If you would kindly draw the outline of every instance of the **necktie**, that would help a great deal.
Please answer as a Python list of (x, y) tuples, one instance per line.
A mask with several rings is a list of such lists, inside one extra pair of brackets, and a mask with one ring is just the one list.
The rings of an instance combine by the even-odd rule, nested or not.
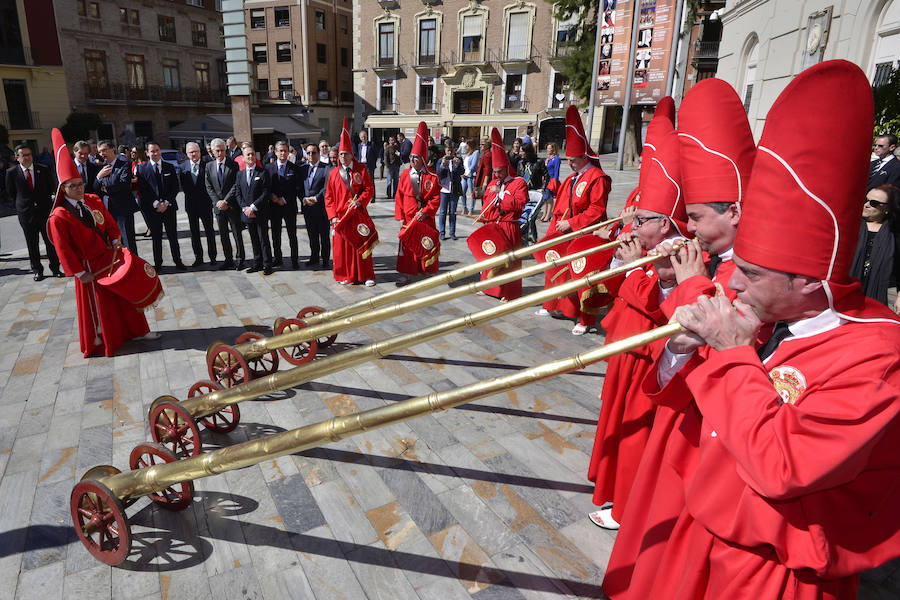
[(253, 169), (248, 167), (247, 172), (247, 183), (249, 188), (250, 182), (251, 184), (253, 173)]
[(764, 360), (774, 353), (781, 341), (788, 337), (790, 333), (787, 323), (779, 320), (776, 324), (772, 335), (763, 346), (759, 348), (757, 352), (760, 359)]
[(312, 164), (311, 168), (310, 168), (308, 180), (307, 185), (307, 187), (311, 187), (313, 181), (315, 176), (316, 168), (316, 164)]
[(157, 188), (161, 191), (162, 184), (161, 173), (161, 167), (160, 163), (156, 163), (155, 167), (157, 182)]
[(571, 218), (574, 214), (573, 202), (574, 190), (579, 175), (580, 174), (576, 173), (572, 180), (570, 185), (569, 204), (569, 208), (568, 217)]
[(89, 228), (93, 228), (94, 224), (94, 221), (92, 216), (82, 201), (78, 201), (77, 204), (79, 215), (80, 220)]
[(87, 164), (83, 163), (81, 165), (81, 169), (83, 182), (87, 185), (87, 181), (88, 179), (86, 169), (86, 165)]
[(193, 183), (195, 183), (196, 185), (198, 174), (198, 166), (196, 163), (192, 165), (192, 175)]
[(284, 176), (284, 171), (285, 167), (284, 164), (280, 164), (278, 168), (278, 172), (279, 178), (283, 178)]
[(219, 164), (218, 162), (218, 181), (220, 186), (222, 185), (223, 181), (223, 167), (224, 163), (220, 162)]
[(34, 186), (33, 179), (31, 174), (31, 170), (32, 169), (29, 168), (25, 169), (26, 179), (28, 184), (32, 191), (33, 189), (34, 191)]
[(710, 257), (710, 260), (707, 266), (708, 273), (710, 278), (713, 278), (715, 275), (718, 267), (722, 261), (722, 259), (719, 255), (715, 254)]

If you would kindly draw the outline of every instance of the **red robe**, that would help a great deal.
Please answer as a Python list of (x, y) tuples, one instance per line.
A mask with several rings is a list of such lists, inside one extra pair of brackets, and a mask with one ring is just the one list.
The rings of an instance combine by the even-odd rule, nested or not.
[[(545, 239), (559, 235), (556, 229), (557, 221), (566, 220), (574, 232), (593, 224), (605, 220), (608, 197), (612, 180), (598, 167), (591, 167), (579, 177), (576, 186), (572, 186), (576, 173), (570, 174), (560, 187), (554, 205), (552, 216)], [(565, 297), (545, 302), (542, 307), (548, 310), (561, 310), (566, 317), (579, 319), (580, 324), (593, 325), (596, 319), (596, 315), (582, 312), (580, 300), (577, 292)], [(555, 281), (551, 280), (552, 275), (549, 273), (545, 275), (545, 289), (565, 283), (566, 277), (560, 277)]]
[[(415, 217), (420, 208), (410, 181), (410, 169), (406, 169), (400, 176), (395, 199), (395, 217), (402, 221), (403, 227), (411, 222)], [(422, 198), (425, 203), (422, 208), (426, 216), (425, 223), (436, 230), (435, 216), (440, 206), (440, 196), (441, 184), (437, 175), (424, 169), (420, 177), (420, 190)], [(422, 260), (417, 260), (408, 250), (404, 251), (403, 242), (398, 243), (397, 271), (404, 274), (413, 275), (438, 272), (440, 261), (436, 260), (426, 267)]]
[(855, 599), (859, 573), (900, 556), (900, 485), (900, 338), (900, 325), (886, 308), (868, 300), (864, 318), (884, 319), (880, 322), (834, 324), (802, 337), (788, 338), (763, 365), (752, 348), (740, 347), (691, 360), (659, 395), (674, 405), (693, 397), (697, 411), (686, 412), (682, 427), (672, 433), (673, 440), (689, 436), (690, 459), (677, 461), (670, 444), (665, 459), (677, 469), (685, 502), (653, 570), (646, 570), (647, 578), (629, 591), (628, 598), (742, 598)]
[[(110, 357), (126, 340), (144, 335), (150, 330), (143, 312), (135, 308), (133, 304), (93, 282), (85, 284), (76, 277), (75, 282), (77, 307), (79, 320), (79, 335), (80, 347), (85, 357), (101, 353)], [(67, 275), (72, 276), (83, 271), (95, 273), (110, 265), (113, 259), (113, 250), (110, 245), (63, 206), (58, 205), (52, 211), (48, 221), (48, 232), (58, 254), (62, 268)], [(92, 211), (97, 228), (111, 241), (120, 238), (120, 232), (114, 220), (97, 195), (85, 194), (83, 202)], [(59, 203), (68, 201), (62, 198)]]
[[(660, 341), (651, 346), (643, 346), (609, 359), (601, 395), (601, 407), (587, 479), (596, 483), (593, 498), (594, 504), (601, 505), (608, 501), (613, 501), (613, 518), (618, 521), (623, 514), (637, 468), (649, 438), (655, 407), (640, 387), (641, 380), (654, 366), (653, 347), (663, 345), (665, 341)], [(613, 307), (602, 322), (608, 344), (665, 324), (666, 319), (659, 307), (660, 288), (658, 276), (653, 269), (636, 269), (628, 273), (619, 289)]]
[[(365, 166), (354, 159), (350, 172), (352, 194), (341, 177), (339, 168), (333, 168), (329, 173), (325, 198), (325, 207), (329, 220), (343, 216), (349, 208), (351, 200), (355, 197), (361, 204), (360, 210), (366, 211), (367, 205), (374, 196), (374, 185)], [(374, 280), (374, 269), (371, 255), (367, 258), (362, 258), (351, 243), (338, 233), (333, 231), (332, 247), (333, 245), (333, 274), (336, 281), (346, 281), (352, 283), (359, 283), (369, 280)]]
[[(484, 208), (480, 216), (480, 221), (485, 223), (496, 222), (499, 226), (510, 245), (511, 250), (521, 247), (521, 229), (519, 221), (523, 209), (528, 200), (528, 192), (527, 185), (522, 177), (508, 177), (502, 184), (496, 179), (492, 180), (486, 189), (483, 202)], [(518, 280), (484, 290), (485, 295), (512, 300), (522, 297), (522, 280)], [(492, 270), (495, 275), (504, 272), (518, 270), (521, 266), (521, 260), (512, 263), (502, 271)], [(481, 280), (488, 279), (488, 274), (492, 271), (481, 271)], [(499, 194), (499, 200), (495, 202)]]

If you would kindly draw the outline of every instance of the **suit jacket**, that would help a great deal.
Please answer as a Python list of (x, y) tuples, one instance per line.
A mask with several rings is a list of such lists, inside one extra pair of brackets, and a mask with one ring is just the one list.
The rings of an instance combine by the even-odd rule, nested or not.
[(209, 163), (204, 163), (201, 158), (198, 167), (198, 175), (195, 183), (191, 172), (192, 164), (190, 160), (186, 161), (182, 166), (179, 173), (181, 188), (185, 195), (185, 208), (188, 214), (193, 215), (209, 211), (212, 205), (207, 189), (206, 168)]
[[(85, 193), (91, 193), (100, 196), (102, 193), (100, 183), (97, 179), (97, 175), (101, 168), (101, 166), (90, 160), (86, 163), (87, 179), (85, 182)], [(75, 161), (76, 168), (79, 174), (82, 175), (82, 167)]]
[(464, 165), (460, 159), (454, 164), (452, 159), (448, 160), (445, 167), (442, 159), (437, 160), (437, 172), (442, 188), (450, 190), (450, 193), (459, 193), (461, 190), (461, 180), (464, 169)]
[(233, 149), (226, 149), (226, 155), (228, 159), (235, 160), (238, 156), (242, 155), (242, 151), (240, 147), (241, 146), (237, 146)]
[(317, 202), (311, 206), (301, 202), (301, 211), (305, 218), (318, 217), (327, 219), (327, 214), (325, 208), (325, 195), (328, 177), (331, 167), (318, 163), (311, 183), (309, 180), (309, 175), (312, 168), (309, 162), (298, 168), (299, 186), (299, 196), (303, 198), (315, 195)]
[(15, 202), (15, 207), (20, 219), (26, 223), (41, 226), (48, 217), (52, 208), (50, 195), (56, 191), (56, 178), (51, 169), (34, 162), (34, 191), (28, 184), (24, 173), (18, 164), (8, 169), (5, 176), (6, 192), (10, 200)]
[(132, 192), (132, 166), (131, 161), (117, 156), (110, 174), (99, 181), (101, 197), (106, 198), (109, 212), (115, 217), (125, 217), (133, 214), (139, 209)]
[[(896, 156), (882, 166), (878, 166), (881, 160), (879, 159), (870, 163), (870, 174), (867, 185), (867, 190), (885, 184), (900, 185), (900, 158)], [(878, 167), (876, 171), (871, 170)]]
[(240, 172), (237, 164), (233, 161), (227, 158), (224, 161), (224, 167), (223, 180), (221, 185), (219, 184), (217, 171), (218, 167), (217, 161), (210, 162), (205, 172), (206, 189), (213, 206), (214, 212), (217, 216), (221, 212), (217, 205), (218, 202), (222, 200), (228, 202), (229, 208), (228, 210), (239, 211), (240, 206), (237, 197), (238, 190), (236, 184), (237, 178)]
[(372, 141), (364, 143), (361, 142), (357, 145), (355, 154), (358, 158), (362, 156), (362, 150), (364, 146), (366, 149), (366, 165), (370, 173), (374, 171), (378, 157), (378, 150)]
[(401, 160), (404, 164), (410, 162), (410, 155), (412, 150), (413, 144), (408, 138), (404, 138), (399, 147), (399, 151)]
[(249, 184), (246, 170), (239, 172), (237, 176), (238, 201), (241, 208), (241, 218), (244, 223), (256, 222), (244, 214), (243, 209), (252, 205), (256, 208), (256, 218), (268, 218), (270, 212), (271, 200), (270, 182), (268, 173), (264, 168), (254, 167)]
[(176, 196), (180, 190), (178, 176), (174, 166), (161, 160), (161, 174), (160, 181), (157, 180), (156, 172), (152, 163), (148, 161), (138, 167), (138, 186), (141, 197), (141, 206), (145, 213), (157, 212), (153, 204), (156, 201), (167, 201), (170, 205), (168, 210), (177, 209)]
[(278, 176), (278, 161), (266, 164), (264, 168), (268, 175), (270, 184), (270, 191), (271, 195), (282, 197), (286, 200), (286, 204), (282, 207), (272, 203), (271, 207), (274, 212), (274, 210), (297, 213), (297, 197), (300, 186), (298, 173), (299, 167), (289, 161), (285, 162), (284, 177)]

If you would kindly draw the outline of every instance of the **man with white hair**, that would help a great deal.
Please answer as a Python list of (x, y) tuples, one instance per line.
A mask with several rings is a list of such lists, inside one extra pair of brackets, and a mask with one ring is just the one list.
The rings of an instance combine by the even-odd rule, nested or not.
[(185, 208), (187, 212), (191, 237), (191, 242), (195, 258), (191, 266), (196, 267), (203, 264), (203, 252), (200, 236), (200, 222), (202, 221), (207, 240), (207, 247), (211, 265), (217, 263), (217, 252), (213, 220), (212, 203), (206, 189), (206, 177), (205, 173), (207, 164), (202, 161), (202, 154), (200, 146), (195, 142), (188, 142), (185, 149), (189, 160), (184, 163), (180, 171), (181, 188), (185, 196)]
[[(219, 231), (225, 259), (219, 270), (234, 268), (240, 270), (244, 267), (245, 253), (242, 233), (243, 227), (240, 216), (240, 207), (237, 197), (236, 183), (239, 172), (238, 164), (228, 158), (225, 141), (219, 137), (211, 141), (211, 146), (215, 160), (207, 165), (205, 181), (207, 192), (211, 200)], [(233, 251), (229, 233), (229, 228), (233, 237), (235, 246)], [(238, 261), (235, 265), (233, 252), (236, 252)]]

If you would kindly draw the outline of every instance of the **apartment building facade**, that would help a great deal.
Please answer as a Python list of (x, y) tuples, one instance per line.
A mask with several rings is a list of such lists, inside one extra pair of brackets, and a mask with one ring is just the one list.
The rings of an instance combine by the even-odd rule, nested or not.
[(353, 36), (351, 29), (354, 3), (350, 0), (245, 0), (247, 42), (250, 53), (253, 95), (252, 104), (254, 112), (297, 114), (322, 131), (322, 135), (329, 140), (338, 138), (343, 117), (351, 116), (354, 100), (352, 70)]
[(54, 31), (56, 27), (55, 17), (51, 0), (0, 0), (0, 77), (4, 91), (0, 99), (0, 122), (8, 131), (11, 149), (20, 143), (28, 143), (37, 151), (51, 147), (49, 128), (63, 125), (69, 110), (68, 95), (60, 50), (56, 36), (46, 34), (47, 30)]
[(167, 146), (169, 128), (194, 115), (227, 111), (230, 104), (225, 89), (224, 47), (220, 31), (222, 24), (215, 0), (53, 0), (57, 16), (59, 42), (67, 78), (68, 93), (72, 110), (99, 113), (103, 122), (98, 136), (130, 144), (139, 139), (153, 139)]
[(372, 0), (355, 3), (354, 16), (354, 73), (357, 98), (355, 109), (357, 128), (368, 127), (376, 141), (399, 130), (410, 133), (422, 119), (430, 126), (433, 135), (449, 135), (454, 139), (486, 136), (495, 125), (502, 132), (507, 143), (533, 129), (542, 143), (564, 139), (564, 108), (575, 100), (565, 77), (558, 71), (559, 61), (568, 49), (561, 43), (577, 37), (576, 18), (561, 23), (553, 15), (553, 6), (543, 0), (482, 1), (478, 0)]

